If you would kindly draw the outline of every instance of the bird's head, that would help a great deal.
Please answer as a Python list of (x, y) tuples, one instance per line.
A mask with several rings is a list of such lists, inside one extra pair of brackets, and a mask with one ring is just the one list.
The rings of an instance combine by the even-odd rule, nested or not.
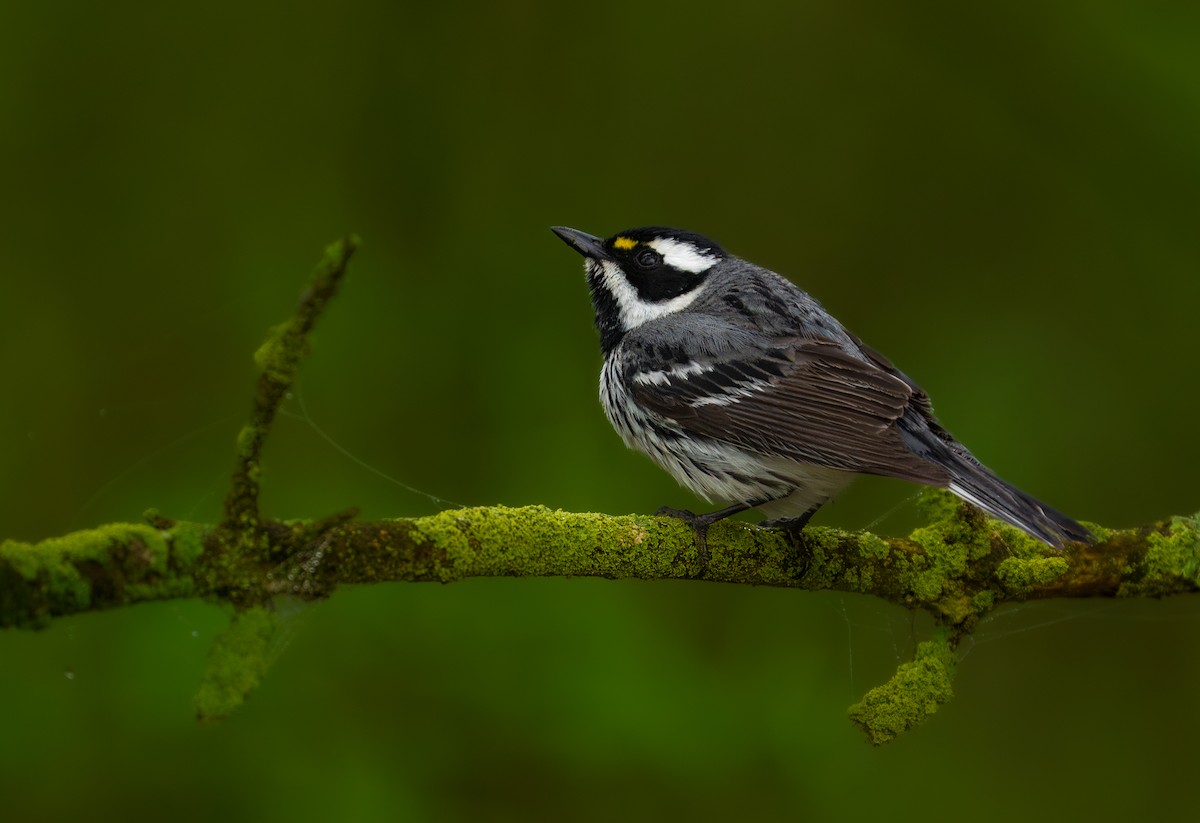
[(585, 258), (585, 269), (604, 350), (610, 351), (625, 333), (651, 320), (686, 309), (703, 292), (709, 272), (728, 256), (717, 243), (697, 234), (668, 227), (646, 227), (627, 230), (604, 239), (568, 227), (553, 227), (554, 233)]

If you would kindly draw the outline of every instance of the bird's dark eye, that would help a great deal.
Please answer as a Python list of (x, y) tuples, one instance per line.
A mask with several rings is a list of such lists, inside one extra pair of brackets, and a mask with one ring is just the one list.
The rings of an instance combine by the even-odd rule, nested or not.
[(651, 269), (657, 267), (661, 262), (661, 257), (657, 252), (650, 248), (643, 248), (637, 254), (634, 259), (635, 264), (640, 268), (645, 269)]

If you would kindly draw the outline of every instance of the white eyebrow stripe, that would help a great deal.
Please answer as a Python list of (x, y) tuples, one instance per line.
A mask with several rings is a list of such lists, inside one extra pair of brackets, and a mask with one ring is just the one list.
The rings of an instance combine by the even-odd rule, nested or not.
[(698, 274), (708, 270), (717, 262), (717, 257), (696, 247), (691, 243), (670, 238), (659, 238), (646, 242), (646, 245), (658, 252), (666, 264), (676, 269)]

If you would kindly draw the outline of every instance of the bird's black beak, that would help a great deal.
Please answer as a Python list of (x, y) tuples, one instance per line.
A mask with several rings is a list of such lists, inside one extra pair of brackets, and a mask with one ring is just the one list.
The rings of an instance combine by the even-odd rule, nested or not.
[(609, 260), (612, 256), (603, 248), (603, 241), (599, 238), (573, 228), (557, 226), (551, 229), (558, 237), (576, 251), (585, 257), (597, 260)]

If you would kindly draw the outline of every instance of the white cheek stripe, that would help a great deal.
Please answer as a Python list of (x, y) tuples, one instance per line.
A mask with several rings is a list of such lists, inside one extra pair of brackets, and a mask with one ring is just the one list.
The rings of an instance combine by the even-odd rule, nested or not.
[(629, 331), (647, 322), (684, 309), (690, 305), (704, 290), (703, 285), (689, 292), (666, 301), (653, 303), (642, 300), (638, 295), (636, 290), (628, 281), (618, 265), (610, 261), (595, 261), (589, 260), (587, 265), (598, 265), (600, 270), (599, 274), (602, 286), (607, 289), (616, 301), (622, 325), (625, 330)]
[(695, 246), (689, 243), (669, 238), (658, 238), (645, 243), (660, 254), (666, 264), (678, 270), (694, 273), (701, 273), (712, 267), (717, 261), (715, 257), (700, 250)]

